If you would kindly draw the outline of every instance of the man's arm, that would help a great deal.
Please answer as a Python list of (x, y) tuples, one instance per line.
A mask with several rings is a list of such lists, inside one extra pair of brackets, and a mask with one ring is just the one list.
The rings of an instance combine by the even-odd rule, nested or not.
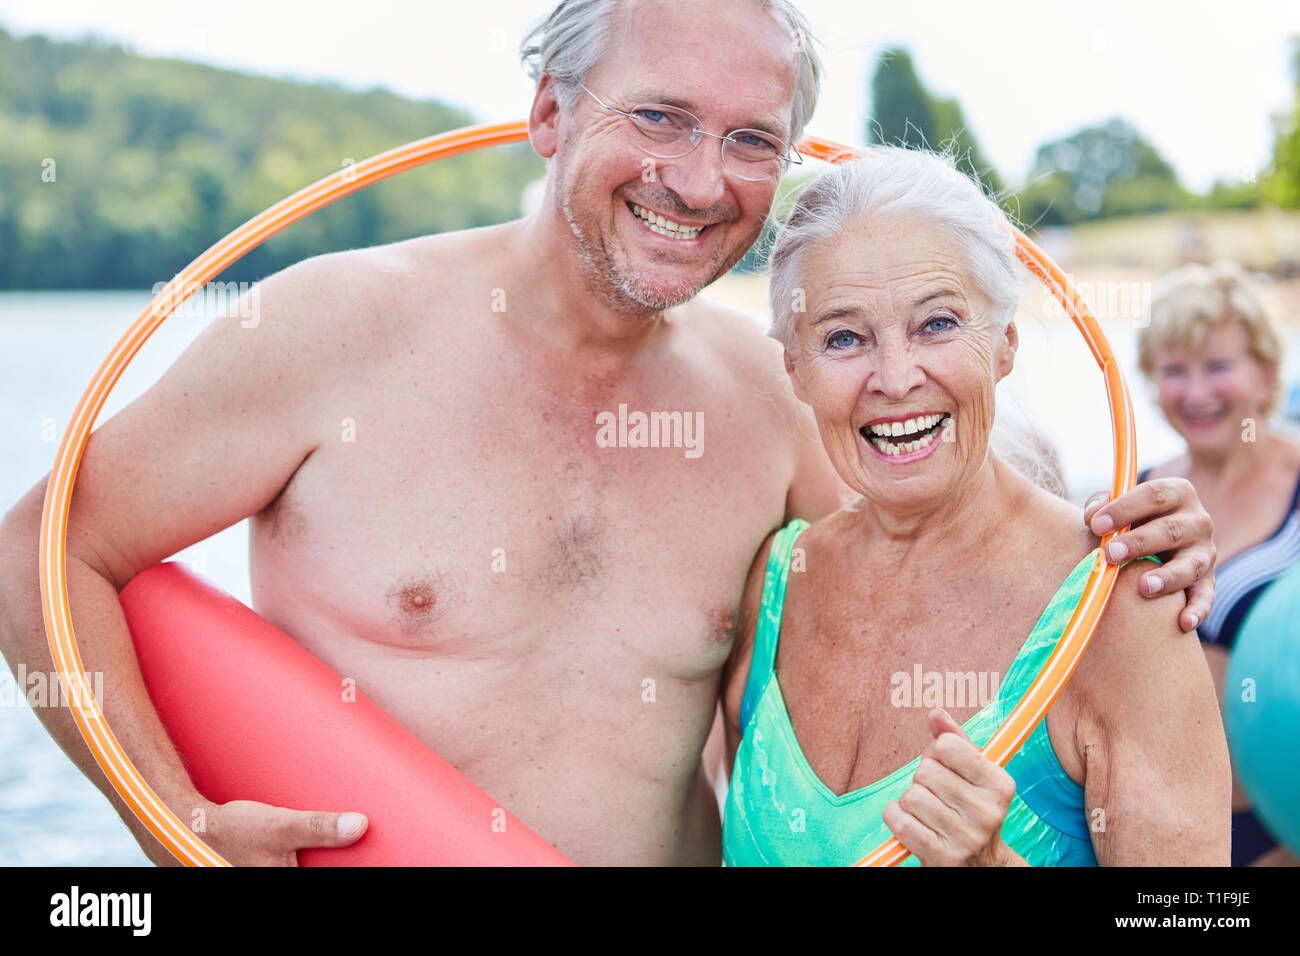
[(795, 473), (787, 496), (785, 522), (798, 518), (812, 522), (833, 513), (855, 496), (854, 492), (843, 482), (834, 468), (821, 441), (815, 419), (809, 406), (797, 401), (791, 392), (790, 398), (793, 406), (795, 445)]
[[(77, 478), (68, 521), (68, 588), (80, 653), (87, 672), (103, 674), (104, 716), (132, 760), (163, 801), (187, 823), (197, 807), (205, 810), (208, 842), (234, 862), (293, 862), (293, 845), (345, 845), (359, 837), (338, 838), (336, 813), (302, 813), (242, 803), (215, 807), (196, 792), (147, 694), (117, 593), (137, 572), (261, 510), (280, 491), (323, 434), (319, 396), (328, 385), (339, 344), (323, 314), (340, 306), (328, 298), (339, 293), (340, 257), (327, 257), (291, 268), (258, 287), (256, 325), (247, 328), (238, 315), (216, 319), (150, 390), (91, 434)], [(52, 667), (39, 599), (38, 536), (46, 480), (42, 480), (0, 521), (0, 645), (11, 668), (47, 671)], [(37, 714), (60, 746), (109, 799), (155, 863), (173, 862), (170, 855), (134, 817), (95, 763), (67, 708), (40, 708)], [(363, 822), (351, 816), (343, 823), (355, 828)]]
[(1086, 803), (1096, 856), (1102, 865), (1229, 865), (1231, 775), (1227, 745), (1211, 676), (1195, 635), (1182, 633), (1174, 623), (1173, 606), (1183, 601), (1177, 592), (1148, 602), (1136, 595), (1134, 585), (1149, 563), (1136, 562), (1121, 571), (1112, 600), (1067, 690), (1079, 703), (1074, 735), (1074, 754), (1084, 767)]

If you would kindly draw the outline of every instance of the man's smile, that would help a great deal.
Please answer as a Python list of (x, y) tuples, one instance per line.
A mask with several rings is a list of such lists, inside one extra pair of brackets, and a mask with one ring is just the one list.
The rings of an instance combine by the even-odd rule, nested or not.
[(635, 203), (627, 202), (627, 206), (637, 220), (647, 229), (661, 236), (683, 242), (695, 240), (713, 224), (690, 224), (671, 219)]

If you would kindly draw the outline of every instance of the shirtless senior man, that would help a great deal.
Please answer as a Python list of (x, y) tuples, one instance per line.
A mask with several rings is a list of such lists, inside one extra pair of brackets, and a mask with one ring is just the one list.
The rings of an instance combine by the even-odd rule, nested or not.
[[(766, 534), (795, 516), (813, 520), (838, 507), (840, 490), (806, 410), (792, 398), (778, 346), (742, 317), (693, 297), (736, 263), (758, 236), (781, 172), (755, 181), (741, 146), (762, 146), (747, 133), (721, 149), (720, 133), (746, 129), (795, 143), (814, 107), (820, 68), (802, 17), (785, 3), (750, 0), (582, 0), (560, 4), (533, 37), (539, 80), (529, 122), (533, 148), (550, 162), (543, 208), (521, 221), (305, 260), (262, 283), (257, 328), (226, 317), (205, 330), (155, 386), (93, 434), (72, 501), (68, 551), (71, 601), (85, 668), (105, 673), (106, 716), (135, 763), (182, 820), (204, 807), (210, 844), (235, 864), (294, 864), (299, 847), (347, 845), (365, 830), (356, 813), (278, 809), (242, 800), (215, 806), (195, 791), (145, 692), (116, 594), (136, 572), (248, 516), (254, 608), (320, 657), (577, 864), (712, 864), (720, 861), (719, 816), (701, 764), (747, 569)], [(1136, 553), (1184, 548), (1158, 572), (1167, 590), (1191, 587), (1183, 625), (1209, 611), (1212, 528), (1187, 482), (1166, 479), (1106, 506), (1117, 522), (1146, 521), (1128, 539)], [(44, 480), (4, 517), (0, 574), (4, 651), (12, 667), (49, 668), (35, 558)], [(698, 449), (609, 447), (597, 439), (597, 415), (627, 410), (692, 413), (704, 426)], [(650, 161), (627, 111), (644, 103), (677, 105), (696, 114), (705, 133), (685, 156)], [(173, 861), (124, 806), (94, 764), (66, 710), (45, 709), (44, 725), (118, 809), (153, 861)], [(647, 227), (644, 209), (675, 224)], [(353, 420), (356, 440), (344, 441), (342, 420)]]

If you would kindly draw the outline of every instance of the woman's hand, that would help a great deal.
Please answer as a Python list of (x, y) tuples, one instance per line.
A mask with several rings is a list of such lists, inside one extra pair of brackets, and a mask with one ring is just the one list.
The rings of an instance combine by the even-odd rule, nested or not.
[(1148, 597), (1186, 590), (1187, 604), (1178, 615), (1178, 626), (1185, 631), (1193, 631), (1205, 619), (1214, 603), (1214, 524), (1191, 483), (1183, 478), (1152, 478), (1111, 502), (1109, 493), (1099, 492), (1088, 499), (1083, 511), (1083, 519), (1094, 534), (1100, 537), (1126, 525), (1134, 526), (1106, 545), (1106, 560), (1113, 565), (1150, 555), (1172, 552), (1163, 567), (1142, 576), (1141, 595)]
[(892, 801), (884, 808), (883, 820), (896, 838), (925, 866), (1005, 866), (1028, 865), (1001, 838), (1001, 828), (1015, 791), (1014, 779), (1004, 769), (985, 758), (964, 731), (945, 710), (935, 709), (928, 714), (929, 728), (935, 739), (924, 751), (910, 786), (897, 801)]

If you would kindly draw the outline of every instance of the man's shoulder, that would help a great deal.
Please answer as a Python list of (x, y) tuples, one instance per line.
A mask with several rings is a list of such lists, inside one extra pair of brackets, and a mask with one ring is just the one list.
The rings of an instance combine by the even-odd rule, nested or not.
[(692, 336), (713, 360), (742, 377), (783, 386), (788, 384), (782, 361), (783, 348), (767, 334), (764, 324), (753, 316), (701, 295), (684, 307), (683, 318)]
[(351, 333), (363, 322), (374, 339), (387, 327), (397, 328), (430, 303), (453, 298), (456, 286), (473, 281), (489, 256), (484, 247), (491, 244), (490, 227), (417, 237), (388, 244), (321, 254), (300, 261), (259, 282), (260, 306), (268, 315), (289, 317), (296, 326), (326, 335)]

